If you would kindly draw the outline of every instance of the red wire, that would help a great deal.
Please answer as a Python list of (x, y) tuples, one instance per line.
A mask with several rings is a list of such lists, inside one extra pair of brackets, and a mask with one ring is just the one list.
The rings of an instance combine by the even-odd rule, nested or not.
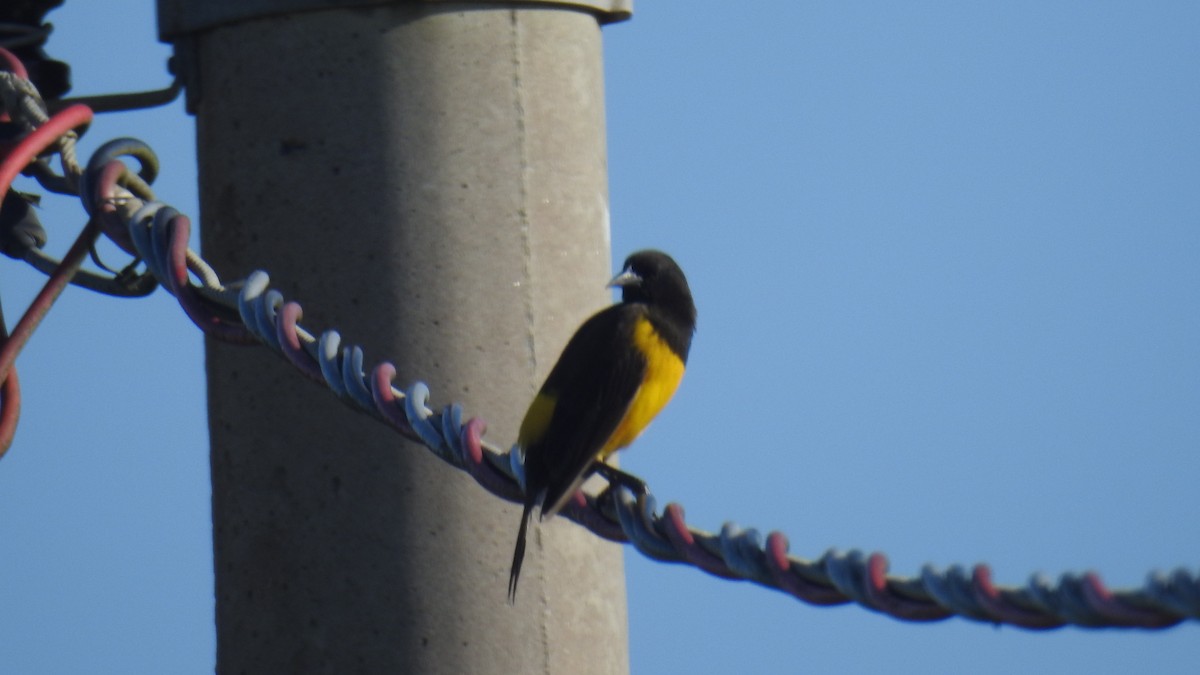
[(92, 245), (99, 234), (99, 227), (91, 220), (81, 233), (24, 314), (14, 327), (11, 334), (0, 347), (0, 381), (4, 380), (9, 373), (16, 357), (57, 298), (66, 287), (86, 257)]
[[(28, 80), (28, 73), (23, 63), (11, 52), (0, 47), (0, 70), (5, 70), (10, 72), (22, 79)], [(11, 121), (11, 114), (6, 111), (0, 114), (0, 121)]]
[(6, 70), (23, 79), (28, 80), (28, 73), (23, 63), (13, 53), (0, 47), (0, 69)]
[[(20, 406), (20, 395), (17, 375), (12, 363), (35, 329), (84, 260), (99, 231), (95, 223), (89, 222), (71, 249), (18, 322), (11, 335), (0, 335), (0, 388), (0, 458), (6, 453), (14, 438)], [(62, 110), (24, 138), (5, 155), (0, 165), (0, 198), (6, 195), (17, 175), (31, 162), (67, 132), (87, 124), (92, 120), (93, 112), (86, 105), (76, 104)], [(14, 73), (25, 77), (24, 68), (10, 52), (0, 49), (0, 59)]]
[(10, 368), (7, 378), (0, 387), (0, 459), (4, 456), (14, 440), (20, 409), (20, 392), (16, 368)]
[(87, 125), (93, 118), (93, 111), (84, 104), (74, 104), (55, 114), (44, 124), (33, 131), (23, 139), (9, 152), (0, 165), (0, 195), (6, 194), (18, 174), (47, 148), (54, 144), (61, 136), (74, 129)]

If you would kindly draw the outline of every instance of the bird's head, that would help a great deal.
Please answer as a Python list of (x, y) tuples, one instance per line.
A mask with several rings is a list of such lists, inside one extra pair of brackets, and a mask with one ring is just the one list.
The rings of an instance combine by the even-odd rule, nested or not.
[(684, 274), (676, 262), (667, 254), (654, 250), (643, 250), (631, 254), (625, 261), (622, 271), (609, 282), (608, 287), (621, 287), (623, 303), (642, 303), (653, 306), (676, 316), (690, 326), (695, 326), (696, 311), (691, 293)]

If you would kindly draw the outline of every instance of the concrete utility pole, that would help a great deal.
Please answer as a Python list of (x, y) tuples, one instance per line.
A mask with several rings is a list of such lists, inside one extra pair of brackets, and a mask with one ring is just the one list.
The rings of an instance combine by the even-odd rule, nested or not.
[[(511, 443), (527, 403), (577, 323), (611, 299), (602, 286), (610, 275), (600, 23), (628, 17), (627, 2), (387, 2), (320, 0), (159, 0), (161, 34), (175, 45), (198, 126), (203, 253), (227, 280), (264, 268), (285, 296), (303, 302), (307, 328), (336, 328), (374, 361), (392, 359), (403, 381), (428, 381), (437, 406), (456, 399), (490, 422), (489, 439)], [(229, 673), (584, 673), (628, 671), (622, 550), (559, 518), (532, 535), (517, 605), (506, 604), (506, 584), (520, 509), (492, 497), (466, 476), (367, 417), (353, 413), (263, 349), (207, 343), (216, 584), (217, 670)]]

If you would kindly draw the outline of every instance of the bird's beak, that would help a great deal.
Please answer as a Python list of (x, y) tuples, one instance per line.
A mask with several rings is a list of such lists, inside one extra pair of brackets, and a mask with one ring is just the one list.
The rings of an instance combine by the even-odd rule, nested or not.
[(614, 277), (606, 284), (606, 288), (623, 287), (638, 285), (642, 282), (642, 278), (630, 270), (626, 269)]

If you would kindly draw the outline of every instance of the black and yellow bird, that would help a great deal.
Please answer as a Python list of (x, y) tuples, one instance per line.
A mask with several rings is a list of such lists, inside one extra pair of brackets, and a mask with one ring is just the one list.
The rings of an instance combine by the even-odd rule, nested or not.
[(524, 457), (526, 483), (524, 505), (510, 573), (509, 598), (514, 601), (525, 550), (527, 530), (533, 506), (540, 505), (542, 519), (555, 515), (572, 497), (585, 479), (616, 451), (630, 445), (669, 401), (681, 381), (695, 328), (696, 310), (683, 272), (671, 257), (659, 251), (647, 250), (629, 255), (622, 270), (607, 286), (622, 288), (622, 301), (599, 312), (584, 322), (572, 337), (528, 409), (520, 427), (517, 444)]

